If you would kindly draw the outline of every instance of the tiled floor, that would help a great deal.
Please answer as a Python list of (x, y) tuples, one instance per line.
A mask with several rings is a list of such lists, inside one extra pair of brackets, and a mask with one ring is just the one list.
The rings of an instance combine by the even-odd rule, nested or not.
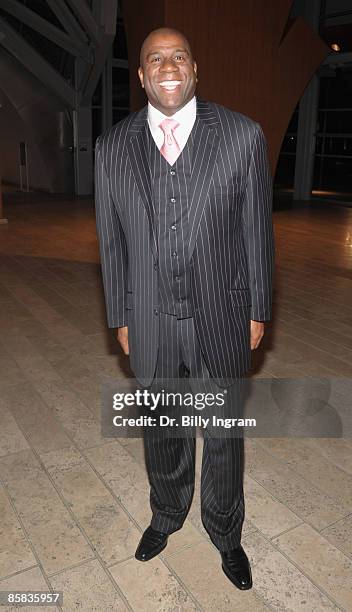
[[(183, 530), (171, 537), (164, 554), (144, 565), (134, 560), (135, 547), (150, 518), (147, 481), (140, 440), (118, 440), (103, 438), (100, 431), (100, 390), (103, 377), (129, 374), (128, 365), (106, 327), (92, 205), (88, 201), (8, 202), (5, 211), (10, 224), (0, 227), (0, 479), (0, 590), (64, 590), (64, 610), (172, 611), (197, 610), (224, 612), (352, 610), (352, 439), (283, 439), (247, 438), (246, 515), (243, 542), (253, 565), (254, 589), (243, 594), (232, 586), (221, 571), (218, 554), (203, 531), (199, 510), (199, 481), (201, 442), (198, 438), (197, 488), (191, 512)], [(352, 377), (352, 208), (314, 206), (275, 213), (276, 248), (275, 313), (262, 345), (253, 357), (253, 377)]]

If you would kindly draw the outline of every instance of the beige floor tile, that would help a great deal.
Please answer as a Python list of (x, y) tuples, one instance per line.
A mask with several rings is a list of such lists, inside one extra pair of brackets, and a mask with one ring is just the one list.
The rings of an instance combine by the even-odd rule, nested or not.
[(292, 334), (298, 339), (304, 342), (326, 351), (335, 356), (348, 361), (352, 361), (352, 357), (351, 348), (347, 345), (352, 344), (343, 335), (324, 333), (324, 329), (318, 324), (318, 325), (313, 322), (289, 322), (287, 320), (283, 328), (285, 332)]
[(62, 426), (55, 417), (54, 413), (46, 404), (30, 383), (25, 383), (2, 390), (3, 402), (11, 413), (17, 424), (25, 434), (28, 444), (33, 448), (39, 452), (44, 452), (57, 448), (69, 446), (71, 442)]
[(19, 284), (12, 288), (11, 292), (19, 301), (26, 305), (27, 310), (33, 314), (37, 308), (47, 308), (48, 304), (46, 300), (42, 297), (30, 286), (24, 282), (21, 285)]
[[(111, 354), (120, 354), (119, 346), (116, 339), (114, 330), (105, 328), (102, 332), (93, 333), (88, 335), (90, 343), (94, 350), (93, 351), (94, 353), (98, 353), (102, 355)], [(105, 316), (104, 310), (100, 309), (96, 314), (97, 317), (102, 318)]]
[(221, 569), (221, 556), (210, 543), (205, 542), (193, 547), (182, 551), (178, 554), (168, 559), (168, 563), (195, 597), (204, 610), (218, 610), (222, 612), (261, 612), (267, 609), (265, 605), (253, 590), (241, 592), (230, 582)]
[(92, 560), (84, 564), (51, 577), (50, 582), (54, 589), (63, 591), (64, 604), (62, 609), (66, 612), (79, 609), (91, 612), (106, 612), (110, 611), (119, 612), (127, 612), (128, 608), (116, 588), (102, 568), (97, 560)]
[(319, 319), (319, 324), (325, 329), (331, 330), (333, 332), (337, 332), (345, 337), (351, 337), (352, 333), (351, 326), (347, 324), (341, 319), (336, 319), (335, 317), (327, 316), (328, 317), (323, 317)]
[(261, 447), (262, 440), (247, 440), (246, 452), (247, 460), (247, 473), (263, 486), (277, 499), (283, 503), (296, 514), (319, 530), (344, 517), (348, 512), (341, 507), (333, 498), (323, 492), (312, 482), (299, 475), (286, 464), (277, 458), (272, 456)]
[(204, 537), (196, 527), (192, 523), (188, 518), (181, 529), (173, 534), (169, 537), (167, 548), (163, 551), (162, 556), (167, 559), (171, 556), (175, 554), (179, 554), (179, 551), (193, 546), (203, 541), (204, 541)]
[(10, 411), (6, 407), (6, 402), (0, 397), (0, 456), (19, 451), (30, 447), (28, 443), (23, 435)]
[(30, 381), (38, 381), (43, 380), (46, 382), (59, 380), (59, 376), (54, 370), (48, 361), (35, 351), (29, 339), (25, 337), (21, 332), (17, 334), (2, 334), (0, 338), (1, 342), (5, 347), (8, 352), (16, 362), (20, 368), (24, 370), (26, 378)]
[(53, 367), (58, 376), (70, 385), (83, 377), (87, 377), (91, 376), (91, 372), (85, 365), (84, 359), (79, 359), (70, 349), (70, 342), (73, 346), (77, 346), (77, 338), (69, 337), (62, 337), (60, 339), (60, 343), (64, 346), (65, 352), (55, 363)]
[(94, 415), (100, 422), (102, 409), (102, 398), (101, 381), (100, 381), (90, 373), (89, 375), (83, 375), (75, 380), (71, 380), (69, 384), (71, 388), (83, 402), (87, 405)]
[[(102, 398), (101, 381), (95, 374), (84, 365), (84, 359), (78, 357), (76, 352), (72, 352), (77, 346), (71, 347), (69, 343), (59, 343), (54, 336), (38, 336), (30, 338), (31, 343), (35, 346), (36, 350), (50, 363), (55, 371), (59, 374), (61, 381), (65, 381), (66, 389), (72, 389), (77, 395), (89, 408), (96, 417), (100, 420)], [(67, 342), (67, 335), (64, 341)]]
[(111, 355), (102, 355), (92, 352), (92, 348), (91, 351), (84, 359), (85, 366), (93, 373), (98, 376), (105, 376), (110, 377), (114, 379), (123, 378), (124, 374), (121, 369), (119, 360), (118, 355), (113, 354)]
[(143, 530), (149, 525), (151, 518), (151, 511), (149, 501), (149, 485), (146, 472), (138, 462), (126, 451), (122, 445), (117, 442), (113, 442), (96, 448), (88, 449), (85, 453), (89, 460), (105, 482), (112, 490), (122, 504)]
[(309, 445), (309, 441), (302, 439), (279, 439), (277, 438), (268, 440), (262, 444), (271, 450), (269, 451), (273, 454), (284, 460), (293, 470), (311, 482), (324, 493), (330, 496), (348, 513), (352, 511), (352, 476), (333, 464)]
[(140, 533), (128, 516), (114, 499), (111, 494), (86, 461), (74, 448), (50, 452), (41, 457), (56, 486), (69, 506), (75, 518), (90, 540), (94, 548), (102, 558), (105, 563), (109, 565), (117, 561), (125, 559), (134, 553), (140, 537)]
[[(25, 591), (48, 592), (50, 590), (39, 567), (35, 567), (5, 579), (0, 582), (0, 590), (5, 591)], [(21, 610), (30, 610), (30, 612), (53, 612), (60, 609), (56, 606), (29, 606), (25, 607), (21, 606), (12, 605), (8, 607), (7, 606), (1, 607), (1, 612), (12, 612), (16, 609)]]
[(244, 486), (246, 509), (246, 516), (253, 525), (263, 533), (266, 537), (271, 538), (301, 523), (301, 519), (282, 503), (270, 495), (266, 489), (252, 479), (250, 476), (245, 477)]
[(199, 478), (201, 477), (202, 461), (203, 451), (204, 445), (204, 441), (202, 437), (197, 437), (196, 440), (196, 454), (195, 471)]
[(144, 445), (143, 438), (123, 439), (123, 446), (134, 458), (143, 468), (145, 468)]
[(146, 563), (142, 563), (134, 559), (127, 560), (126, 562), (120, 563), (110, 568), (111, 573), (126, 597), (133, 609), (139, 612), (164, 612), (174, 610), (197, 610), (196, 606), (187, 592), (180, 584), (160, 559), (156, 558)]
[(1, 374), (0, 381), (0, 386), (8, 386), (13, 384), (17, 384), (22, 381), (26, 379), (24, 371), (22, 370), (8, 352), (3, 345), (1, 345), (0, 356), (0, 370)]
[(30, 451), (22, 451), (0, 459), (0, 476), (4, 482), (10, 496), (32, 543), (46, 572), (50, 574), (92, 557), (93, 553), (82, 534), (74, 522), (54, 487), (38, 462)]
[(104, 439), (101, 434), (101, 422), (96, 418), (87, 405), (82, 402), (73, 391), (69, 389), (64, 381), (57, 383), (47, 383), (43, 380), (34, 385), (36, 390), (40, 395), (52, 411), (56, 418), (61, 424), (65, 431), (69, 432), (71, 438), (78, 447), (85, 448), (103, 443)]
[(324, 456), (329, 462), (352, 475), (352, 462), (351, 439), (335, 438), (318, 438), (306, 440), (307, 442), (314, 452), (316, 452)]
[(321, 534), (332, 544), (337, 547), (341, 549), (343, 553), (352, 557), (352, 515), (349, 516), (337, 522), (321, 531)]
[(25, 535), (7, 496), (4, 489), (0, 487), (0, 514), (1, 518), (0, 527), (0, 579), (13, 573), (21, 571), (29, 567), (37, 564), (37, 560), (33, 554)]
[(38, 335), (30, 338), (30, 342), (38, 353), (44, 358), (55, 368), (56, 363), (60, 361), (69, 357), (69, 351), (60, 343), (56, 337), (48, 332), (46, 335)]
[(348, 610), (352, 609), (352, 560), (347, 557), (313, 529), (307, 525), (301, 525), (273, 540), (274, 543), (291, 559), (321, 588), (333, 598), (337, 602)]
[(320, 612), (324, 610), (337, 610), (336, 605), (323, 593), (302, 573), (278, 551), (259, 533), (252, 533), (243, 540), (243, 545), (251, 561), (253, 577), (253, 586), (266, 603), (275, 610), (289, 612)]

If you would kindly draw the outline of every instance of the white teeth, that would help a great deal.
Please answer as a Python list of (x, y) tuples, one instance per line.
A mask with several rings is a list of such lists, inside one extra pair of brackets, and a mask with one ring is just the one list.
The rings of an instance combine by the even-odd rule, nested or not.
[(180, 81), (165, 81), (159, 83), (160, 86), (168, 90), (172, 90), (176, 88), (180, 83)]

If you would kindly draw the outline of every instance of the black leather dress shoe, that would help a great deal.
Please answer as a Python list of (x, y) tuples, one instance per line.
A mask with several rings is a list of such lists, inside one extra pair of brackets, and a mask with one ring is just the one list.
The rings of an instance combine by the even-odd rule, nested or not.
[(145, 531), (140, 541), (135, 554), (135, 559), (142, 561), (147, 561), (153, 558), (157, 555), (166, 547), (168, 539), (168, 534), (167, 534), (154, 530), (150, 525)]
[(239, 547), (227, 552), (221, 551), (222, 563), (222, 569), (231, 582), (238, 588), (242, 590), (249, 590), (252, 586), (252, 580), (250, 564), (247, 556), (242, 546)]

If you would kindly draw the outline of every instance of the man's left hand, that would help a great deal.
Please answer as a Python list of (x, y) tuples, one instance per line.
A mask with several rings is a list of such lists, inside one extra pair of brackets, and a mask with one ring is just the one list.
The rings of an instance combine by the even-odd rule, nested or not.
[(264, 323), (259, 321), (251, 320), (251, 326), (250, 330), (251, 340), (251, 350), (258, 348), (259, 345), (262, 338), (264, 334)]

